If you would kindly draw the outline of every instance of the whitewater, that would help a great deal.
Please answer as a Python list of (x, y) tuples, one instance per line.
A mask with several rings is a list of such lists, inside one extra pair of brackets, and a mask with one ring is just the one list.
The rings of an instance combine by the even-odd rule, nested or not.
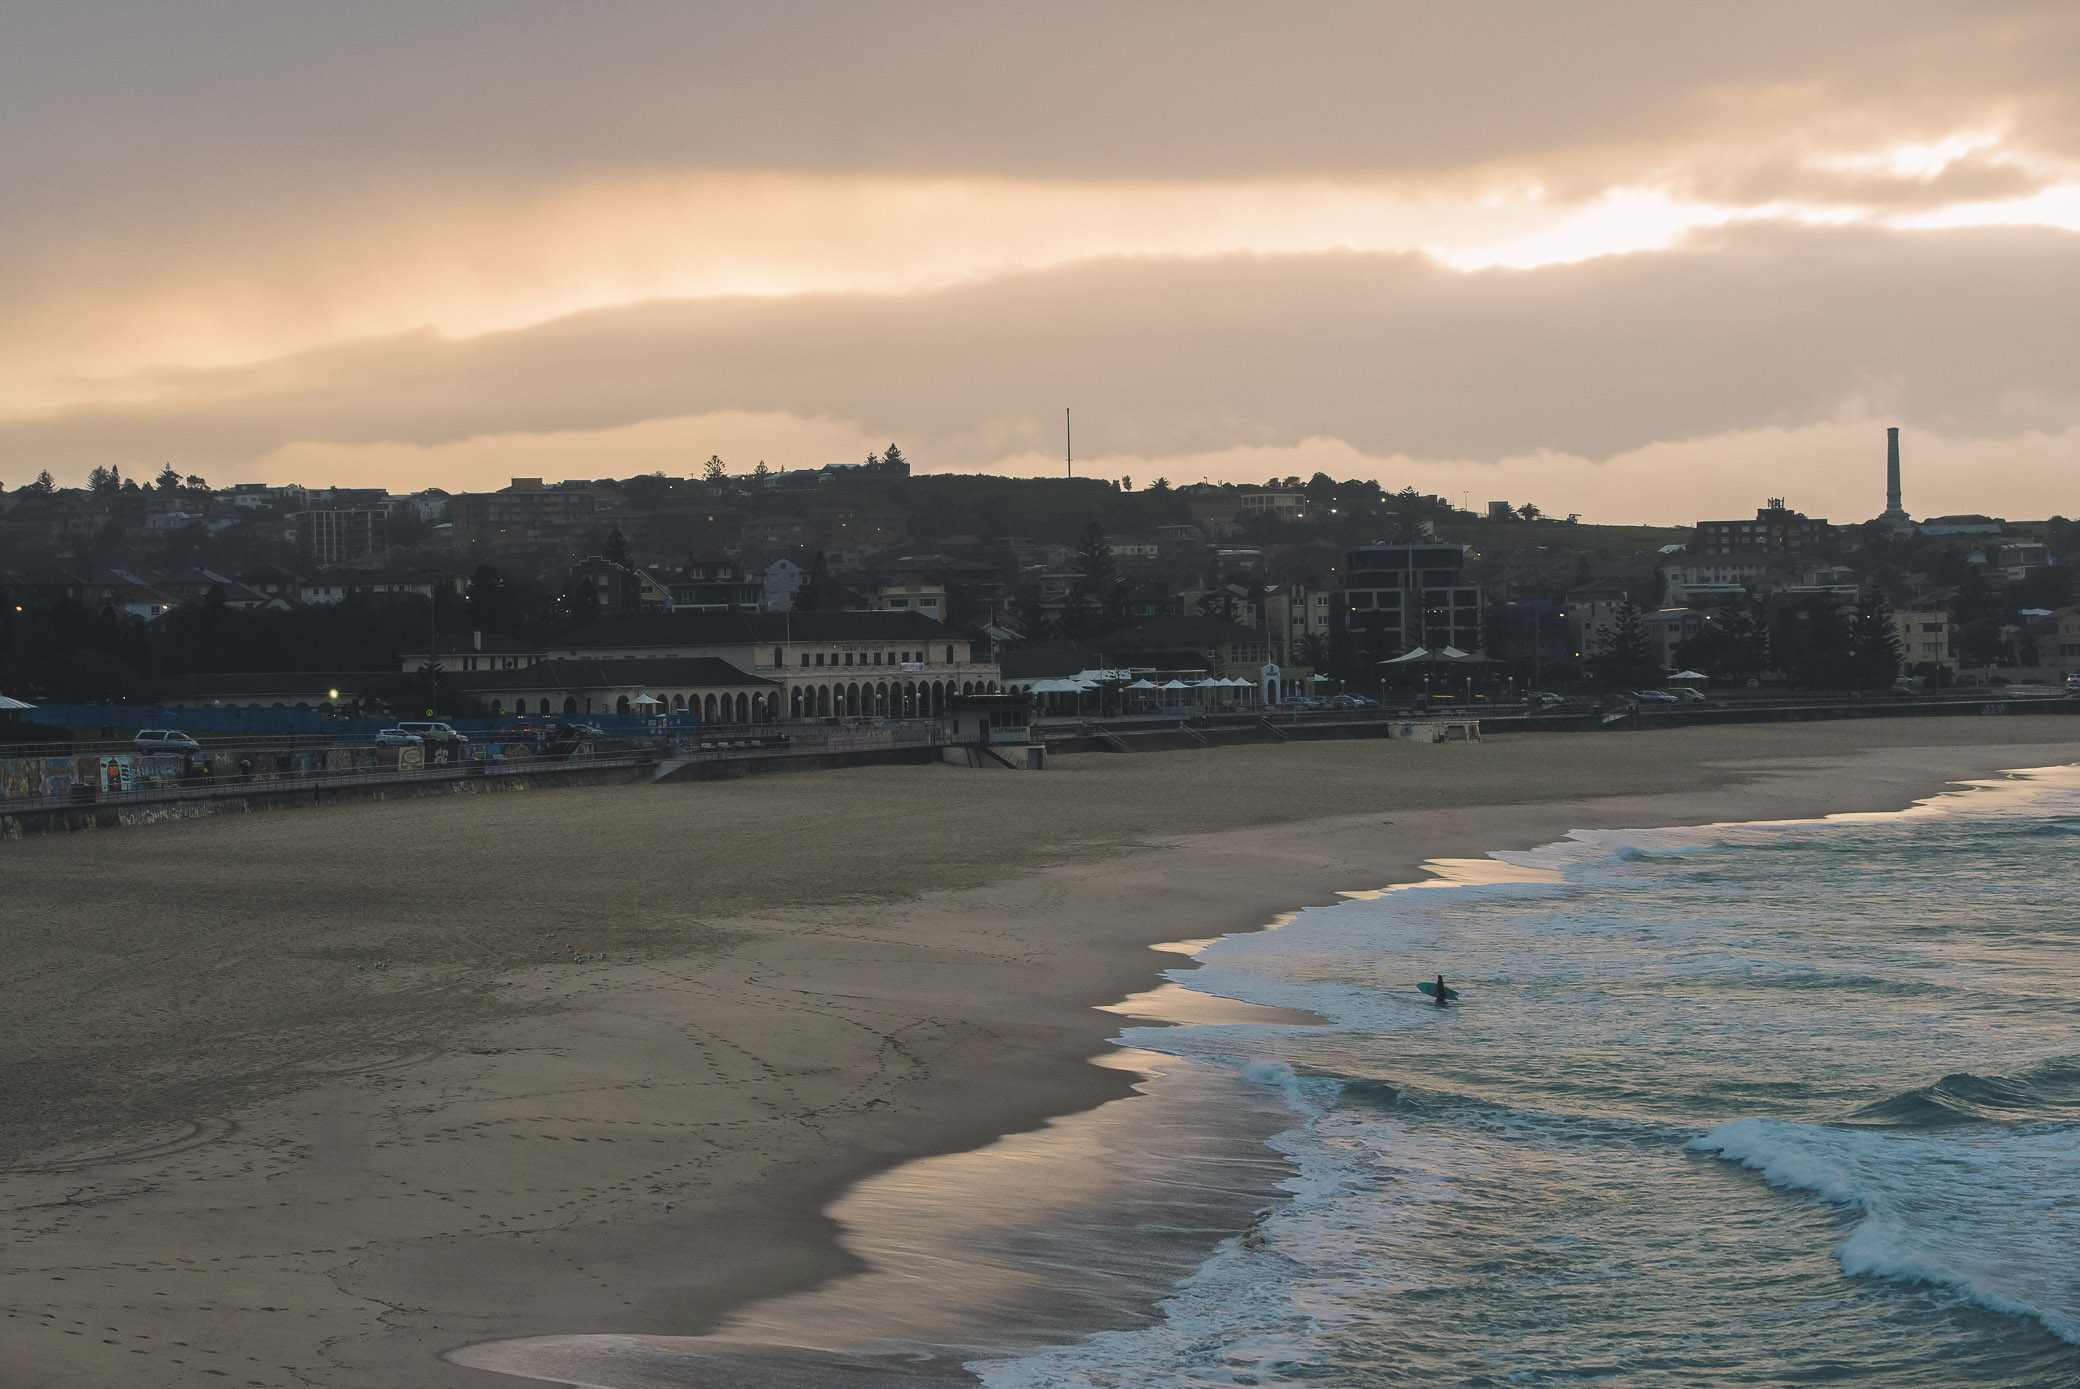
[[(2055, 1386), (2080, 1383), (2080, 769), (2054, 767), (1942, 796), (1905, 812), (1814, 821), (1581, 833), (1543, 849), (1455, 867), (1437, 880), (1300, 912), (1276, 929), (1221, 938), (1171, 977), (1189, 990), (1313, 1013), (1326, 1023), (1127, 1028), (1119, 1041), (1228, 1075), (1234, 1087), (1281, 1098), (1293, 1120), (1271, 1143), (1290, 1166), (1283, 1200), (1176, 1287), (1153, 1324), (969, 1365), (991, 1387), (1451, 1384)], [(1412, 986), (1441, 972), (1465, 997), (1440, 1011)]]

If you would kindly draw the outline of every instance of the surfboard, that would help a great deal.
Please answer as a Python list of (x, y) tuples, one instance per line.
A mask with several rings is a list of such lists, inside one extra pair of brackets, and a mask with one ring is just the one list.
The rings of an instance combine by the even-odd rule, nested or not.
[[(1416, 987), (1426, 995), (1435, 998), (1437, 986), (1434, 981), (1420, 981)], [(1445, 994), (1445, 1000), (1450, 1001), (1460, 998), (1459, 991), (1446, 985)]]

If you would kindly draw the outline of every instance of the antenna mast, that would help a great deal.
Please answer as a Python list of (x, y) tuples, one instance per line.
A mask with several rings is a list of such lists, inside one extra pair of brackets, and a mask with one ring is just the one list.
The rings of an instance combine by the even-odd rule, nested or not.
[(1067, 477), (1073, 478), (1073, 438), (1071, 412), (1069, 408), (1065, 406), (1065, 460)]

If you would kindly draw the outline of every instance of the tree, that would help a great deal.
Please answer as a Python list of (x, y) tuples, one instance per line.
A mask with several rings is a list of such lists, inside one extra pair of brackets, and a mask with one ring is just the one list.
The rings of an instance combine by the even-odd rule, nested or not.
[(630, 568), (634, 565), (631, 548), (625, 536), (617, 526), (610, 530), (604, 549), (604, 558), (620, 567)]
[(718, 485), (724, 482), (727, 476), (725, 465), (718, 455), (711, 454), (703, 468), (702, 479), (707, 484)]
[(464, 597), (465, 609), (472, 629), (514, 636), (521, 623), (517, 598), (496, 567), (486, 564), (476, 568), (468, 582)]
[(762, 486), (770, 475), (770, 470), (764, 460), (760, 459), (752, 473), (753, 480)]
[(177, 489), (181, 483), (180, 476), (170, 463), (166, 463), (154, 482), (157, 490), (163, 493), (169, 493)]
[(209, 492), (209, 485), (201, 475), (189, 474), (185, 479), (184, 484), (187, 490), (194, 492)]
[(1656, 682), (1661, 672), (1650, 643), (1639, 608), (1628, 600), (1616, 609), (1611, 630), (1605, 634), (1591, 655), (1591, 662), (1599, 679), (1610, 685), (1626, 687)]
[(906, 458), (897, 445), (892, 442), (882, 454), (882, 463), (893, 472), (906, 464)]
[(820, 549), (813, 553), (810, 564), (794, 597), (793, 607), (794, 611), (816, 611), (821, 597), (821, 591), (830, 581), (828, 563), (824, 554)]
[(119, 478), (111, 468), (98, 465), (90, 471), (88, 482), (90, 491), (97, 495), (106, 495), (115, 492), (119, 485)]
[(1902, 660), (1901, 642), (1891, 611), (1879, 595), (1867, 593), (1861, 597), (1849, 630), (1849, 671), (1852, 688), (1888, 688), (1899, 674)]
[(1795, 686), (1816, 689), (1840, 689), (1849, 684), (1851, 674), (1849, 625), (1838, 602), (1831, 595), (1817, 594), (1784, 610), (1779, 624), (1778, 663)]
[(1310, 633), (1302, 636), (1293, 643), (1291, 655), (1294, 663), (1325, 674), (1328, 670), (1332, 659), (1331, 645), (1328, 637), (1320, 633)]
[(48, 495), (56, 490), (53, 477), (47, 468), (40, 471), (36, 479), (21, 490)]
[(1084, 582), (1093, 594), (1108, 590), (1116, 578), (1116, 566), (1105, 529), (1100, 521), (1094, 519), (1087, 524), (1082, 533), (1078, 547), (1078, 567)]

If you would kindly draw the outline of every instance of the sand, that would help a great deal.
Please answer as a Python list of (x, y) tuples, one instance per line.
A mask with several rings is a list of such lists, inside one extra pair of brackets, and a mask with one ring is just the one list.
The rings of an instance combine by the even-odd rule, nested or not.
[(743, 1303), (859, 1271), (825, 1208), (862, 1177), (929, 1154), (958, 1153), (1130, 1093), (1133, 1072), (1091, 1063), (1121, 1019), (1095, 1008), (1149, 987), (1177, 959), (1150, 944), (1259, 926), (1279, 913), (1420, 875), (1424, 861), (1547, 842), (1572, 829), (1885, 810), (1996, 769), (2080, 761), (2080, 745), (2051, 720), (1973, 718), (1498, 738), (1474, 745), (1360, 742), (1061, 759), (1040, 775), (931, 767), (869, 768), (721, 783), (579, 788), (229, 817), (0, 844), (11, 1005), (0, 1021), (0, 1154), (8, 1163), (0, 1354), (10, 1384), (489, 1386), (519, 1381), (440, 1359), (455, 1348), (513, 1337), (599, 1332), (694, 1336)]

